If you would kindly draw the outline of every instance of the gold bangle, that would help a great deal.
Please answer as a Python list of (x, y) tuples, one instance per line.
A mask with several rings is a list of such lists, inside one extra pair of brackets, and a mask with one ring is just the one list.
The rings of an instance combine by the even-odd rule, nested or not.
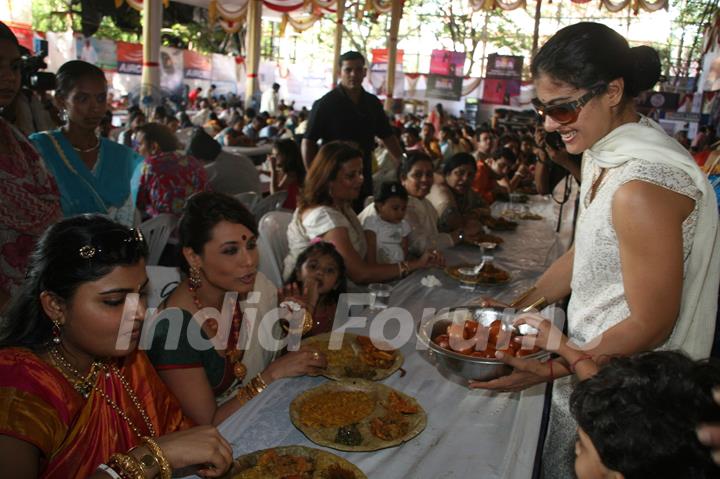
[(108, 462), (108, 466), (114, 469), (119, 467), (121, 476), (126, 476), (130, 479), (146, 479), (142, 466), (133, 456), (117, 453), (112, 455)]
[(532, 287), (524, 292), (518, 297), (510, 303), (509, 307), (514, 308), (516, 308), (526, 300), (533, 292), (537, 290), (537, 286), (532, 286)]
[(160, 469), (160, 479), (171, 479), (172, 475), (172, 471), (171, 467), (162, 450), (153, 438), (146, 436), (143, 438), (143, 442), (148, 448), (152, 454), (157, 459)]
[(256, 378), (260, 385), (262, 390), (264, 390), (266, 387), (267, 389), (267, 384), (264, 380), (261, 375), (261, 373), (258, 373), (256, 377)]

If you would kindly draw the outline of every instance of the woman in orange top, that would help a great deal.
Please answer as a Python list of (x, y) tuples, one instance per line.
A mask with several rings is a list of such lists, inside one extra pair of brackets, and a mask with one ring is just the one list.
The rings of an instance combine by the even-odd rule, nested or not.
[(212, 426), (190, 428), (191, 424), (155, 372), (144, 352), (137, 350), (145, 311), (145, 292), (148, 280), (145, 271), (146, 246), (140, 234), (102, 216), (77, 216), (55, 224), (46, 231), (32, 257), (26, 281), (8, 312), (0, 321), (0, 404), (4, 405), (0, 419), (0, 469), (6, 478), (111, 478), (122, 477), (169, 478), (172, 469), (201, 464), (199, 472), (217, 478), (232, 462), (232, 449)]

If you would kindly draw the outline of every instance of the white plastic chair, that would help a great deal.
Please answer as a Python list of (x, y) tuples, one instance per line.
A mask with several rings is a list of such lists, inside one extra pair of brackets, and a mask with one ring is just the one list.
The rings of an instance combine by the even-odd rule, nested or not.
[(179, 268), (159, 266), (146, 266), (146, 271), (149, 279), (148, 286), (148, 307), (153, 308), (157, 308), (166, 296), (167, 297), (181, 281), (181, 276)]
[(174, 215), (168, 214), (162, 214), (155, 217), (142, 223), (139, 227), (148, 245), (148, 252), (147, 265), (157, 265), (170, 236), (177, 223), (177, 219)]
[(260, 255), (260, 259), (258, 269), (279, 288), (283, 285), (283, 279), (282, 275), (284, 260), (287, 255), (289, 250), (287, 236), (287, 231), (292, 218), (292, 213), (285, 211), (273, 211), (266, 214), (260, 219), (258, 227), (259, 233), (258, 244)]
[(239, 200), (246, 208), (252, 212), (254, 207), (259, 201), (260, 197), (257, 193), (253, 191), (248, 192), (240, 193), (233, 195), (235, 199)]
[(286, 200), (288, 195), (287, 191), (279, 191), (259, 200), (253, 207), (251, 211), (256, 218), (261, 218), (267, 213), (281, 209), (282, 205)]

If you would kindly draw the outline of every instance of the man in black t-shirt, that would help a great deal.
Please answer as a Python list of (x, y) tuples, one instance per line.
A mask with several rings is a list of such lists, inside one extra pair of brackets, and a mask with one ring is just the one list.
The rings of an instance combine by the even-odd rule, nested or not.
[(340, 84), (314, 103), (309, 117), (307, 130), (302, 141), (302, 154), (306, 169), (309, 169), (318, 149), (317, 143), (320, 139), (323, 144), (337, 140), (353, 142), (363, 151), (363, 170), (364, 180), (360, 201), (372, 193), (372, 152), (375, 146), (375, 136), (382, 141), (398, 165), (402, 152), (398, 138), (394, 135), (380, 100), (363, 89), (362, 82), (367, 73), (364, 57), (359, 52), (350, 51), (340, 56)]

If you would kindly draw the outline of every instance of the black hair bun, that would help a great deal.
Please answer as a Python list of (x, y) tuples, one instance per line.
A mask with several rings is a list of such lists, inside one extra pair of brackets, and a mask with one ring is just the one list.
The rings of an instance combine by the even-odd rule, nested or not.
[(659, 54), (655, 49), (648, 46), (638, 46), (630, 49), (630, 78), (630, 82), (626, 82), (626, 89), (629, 96), (634, 97), (643, 91), (651, 89), (658, 81), (661, 75), (661, 64)]

